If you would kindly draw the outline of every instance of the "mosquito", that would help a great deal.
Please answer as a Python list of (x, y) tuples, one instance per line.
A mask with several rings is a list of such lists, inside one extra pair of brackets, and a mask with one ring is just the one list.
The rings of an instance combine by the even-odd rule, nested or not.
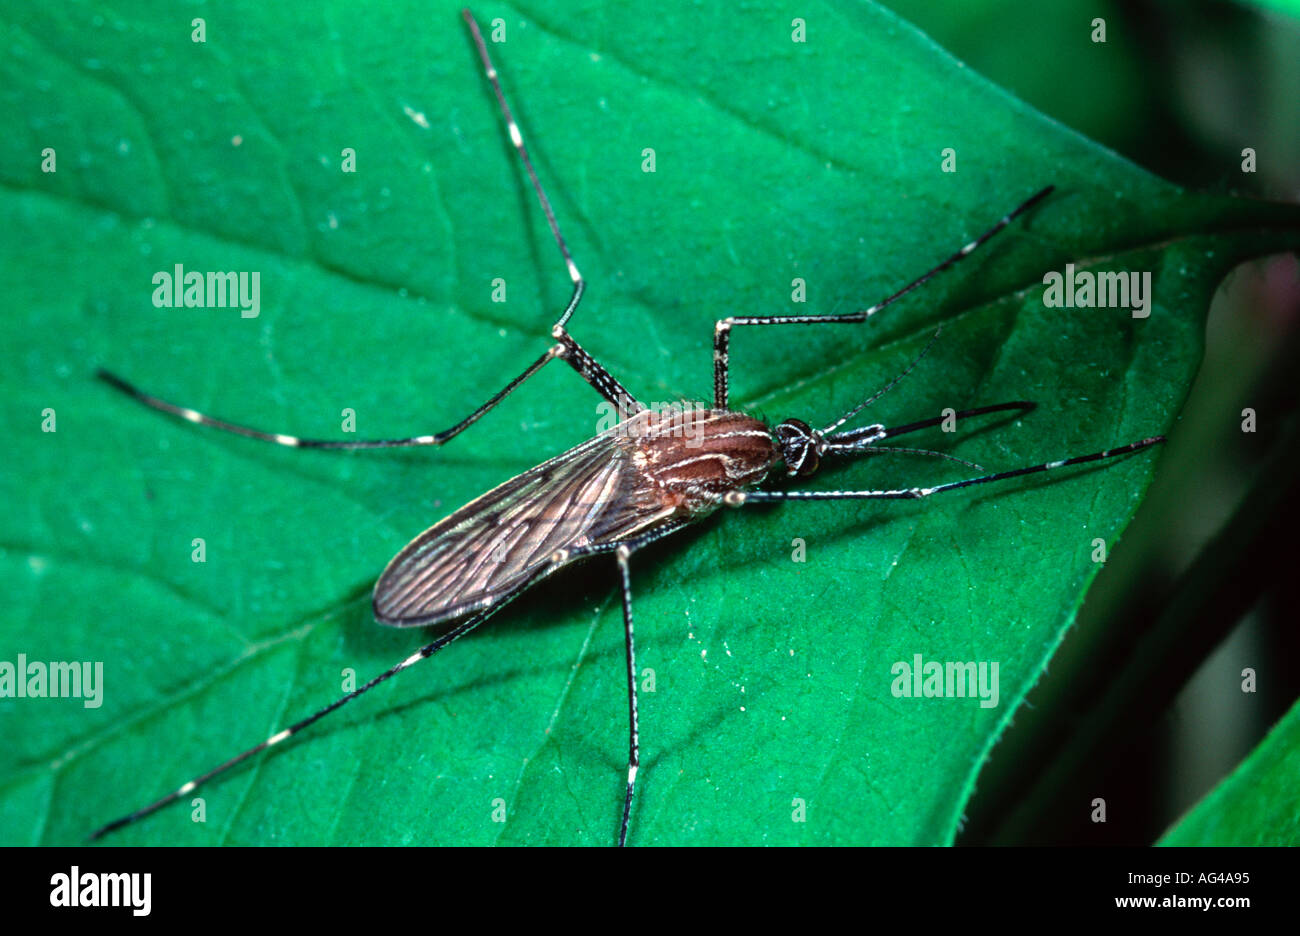
[[(729, 338), (734, 327), (860, 324), (969, 255), (1054, 191), (1051, 185), (1037, 192), (947, 259), (873, 306), (846, 314), (725, 317), (714, 328), (714, 393), (711, 407), (656, 412), (638, 400), (579, 344), (567, 328), (587, 288), (528, 153), (476, 20), (467, 9), (462, 14), (497, 102), (506, 132), (527, 175), (572, 282), (571, 297), (551, 329), (552, 346), (462, 421), (441, 432), (401, 439), (337, 441), (308, 439), (249, 428), (161, 400), (103, 369), (96, 376), (142, 404), (196, 424), (279, 445), (308, 449), (378, 449), (443, 445), (469, 428), (552, 360), (564, 361), (621, 414), (619, 424), (494, 488), (417, 535), (386, 567), (373, 589), (373, 614), (380, 624), (395, 627), (449, 626), (436, 639), (356, 689), (143, 807), (94, 831), (92, 840), (139, 821), (266, 749), (279, 745), (352, 700), (473, 631), (529, 587), (579, 561), (609, 553), (616, 563), (625, 635), (629, 735), (626, 781), (616, 841), (625, 846), (641, 758), (630, 560), (639, 550), (709, 516), (721, 507), (788, 501), (912, 500), (973, 486), (1122, 456), (1165, 441), (1155, 436), (1095, 453), (928, 486), (873, 490), (759, 489), (772, 473), (803, 480), (816, 473), (824, 460), (899, 451), (953, 459), (943, 453), (883, 446), (881, 442), (940, 424), (942, 416), (891, 427), (878, 423), (850, 428), (845, 426), (913, 369), (925, 351), (887, 385), (824, 427), (791, 417), (774, 426), (729, 407)], [(996, 412), (1027, 412), (1035, 403), (1015, 401), (957, 411), (958, 420)]]

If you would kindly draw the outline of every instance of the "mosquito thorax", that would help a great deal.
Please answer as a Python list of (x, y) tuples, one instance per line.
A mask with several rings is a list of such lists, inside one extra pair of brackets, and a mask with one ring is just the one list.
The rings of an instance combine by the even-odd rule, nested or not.
[(669, 507), (676, 516), (701, 516), (715, 509), (728, 492), (757, 485), (782, 458), (772, 431), (764, 423), (745, 414), (722, 409), (699, 408), (658, 413), (646, 409), (620, 424), (615, 431), (631, 442), (631, 464), (648, 481), (658, 500), (658, 508)]
[(811, 428), (806, 422), (796, 419), (787, 419), (775, 427), (773, 434), (781, 450), (782, 456), (790, 476), (806, 477), (816, 472), (819, 468), (820, 458), (825, 446), (825, 440), (820, 432)]

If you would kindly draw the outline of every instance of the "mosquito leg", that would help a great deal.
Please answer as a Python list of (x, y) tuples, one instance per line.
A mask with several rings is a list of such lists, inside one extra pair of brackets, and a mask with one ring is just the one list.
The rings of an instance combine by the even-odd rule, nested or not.
[(550, 202), (539, 180), (503, 92), (483, 38), (469, 10), (462, 12), (473, 37), (487, 77), (497, 98), (510, 138), (524, 165), (564, 260), (573, 284), (571, 299), (551, 330), (557, 343), (470, 415), (449, 429), (436, 433), (400, 439), (347, 441), (308, 439), (284, 433), (263, 431), (209, 416), (195, 410), (168, 402), (144, 392), (122, 378), (103, 369), (96, 372), (99, 378), (145, 405), (189, 421), (253, 439), (299, 448), (342, 449), (372, 449), (442, 445), (475, 423), (552, 359), (561, 358), (624, 415), (630, 415), (644, 408), (617, 380), (570, 336), (565, 327), (581, 299), (586, 286), (563, 237)]
[(864, 322), (874, 314), (926, 282), (937, 274), (959, 262), (1003, 229), (1015, 218), (1046, 197), (1054, 190), (1054, 186), (1049, 186), (1036, 193), (1000, 219), (997, 223), (939, 264), (891, 295), (869, 308), (852, 313), (825, 315), (763, 316), (741, 316), (725, 318), (716, 322), (714, 340), (714, 407), (720, 409), (727, 409), (729, 390), (729, 340), (731, 327), (741, 325), (794, 325), (856, 323)]
[(96, 830), (89, 836), (90, 840), (96, 840), (118, 829), (141, 820), (193, 791), (203, 784), (229, 770), (249, 758), (292, 737), (317, 721), (405, 669), (431, 656), (477, 627), (507, 604), (509, 599), (467, 619), (397, 664), (350, 693), (343, 696), (311, 715), (272, 735), (264, 741), (185, 783), (181, 787), (158, 800)]
[(638, 401), (601, 365), (566, 332), (561, 325), (556, 325), (552, 333), (560, 342), (550, 352), (566, 361), (588, 383), (617, 408), (621, 417), (625, 418), (646, 408)]
[(563, 358), (590, 384), (626, 416), (644, 408), (618, 382), (568, 334), (566, 326), (581, 300), (585, 287), (585, 282), (568, 248), (552, 206), (532, 163), (520, 129), (514, 118), (479, 27), (469, 10), (464, 9), (462, 15), (470, 31), (486, 76), (493, 90), (510, 139), (526, 171), (573, 284), (573, 291), (566, 307), (552, 328), (552, 336), (560, 343), (558, 356)]
[(1011, 478), (1124, 455), (1165, 441), (1164, 436), (1155, 436), (1104, 451), (958, 481), (943, 483), (928, 487), (918, 487), (893, 490), (845, 491), (733, 491), (724, 496), (724, 502), (731, 507), (752, 503), (799, 500), (803, 501), (865, 499), (918, 499), (942, 492)]
[(96, 376), (111, 386), (145, 405), (196, 424), (210, 427), (245, 437), (295, 448), (342, 449), (372, 449), (442, 445), (478, 421), (521, 384), (536, 373), (553, 358), (561, 356), (561, 348), (557, 345), (550, 349), (468, 416), (452, 427), (437, 433), (401, 439), (383, 440), (320, 440), (263, 431), (209, 416), (195, 410), (171, 403), (146, 393), (124, 379), (103, 369), (97, 371)]
[(714, 409), (727, 409), (729, 404), (729, 341), (731, 327), (739, 325), (782, 325), (850, 323), (864, 322), (873, 310), (836, 315), (770, 316), (748, 316), (730, 317), (716, 321), (714, 337)]
[(453, 426), (437, 433), (399, 439), (379, 440), (326, 440), (305, 438), (284, 433), (264, 431), (211, 416), (190, 408), (171, 403), (143, 391), (125, 379), (102, 368), (95, 373), (99, 379), (142, 404), (198, 425), (202, 425), (244, 437), (295, 448), (350, 450), (441, 446), (463, 432), (493, 409), (507, 396), (554, 358), (564, 358), (590, 384), (626, 416), (645, 408), (566, 334), (562, 342), (555, 345), (469, 415)]
[(630, 556), (642, 547), (676, 532), (688, 525), (690, 521), (668, 522), (663, 528), (624, 541), (612, 547), (606, 543), (583, 546), (561, 551), (554, 558), (558, 566), (575, 560), (613, 551), (618, 563), (625, 630), (629, 718), (629, 748), (627, 782), (617, 846), (624, 847), (629, 826), (630, 814), (639, 764), (639, 728), (633, 619), (629, 566)]
[(477, 23), (468, 9), (463, 9), (462, 15), (469, 29), (483, 66), (485, 74), (495, 95), (512, 144), (516, 150), (526, 170), (555, 240), (564, 259), (570, 277), (574, 285), (574, 290), (568, 305), (556, 324), (558, 328), (563, 328), (575, 310), (583, 292), (585, 284), (564, 240), (549, 199), (532, 164), (520, 130), (516, 122), (500, 84), (497, 71), (491, 59)]
[(618, 847), (624, 847), (626, 840), (635, 785), (639, 762), (638, 700), (637, 692), (632, 602), (628, 561), (632, 551), (625, 545), (621, 545), (615, 552), (620, 572), (623, 613), (625, 629), (629, 716), (629, 752), (626, 790), (618, 838)]

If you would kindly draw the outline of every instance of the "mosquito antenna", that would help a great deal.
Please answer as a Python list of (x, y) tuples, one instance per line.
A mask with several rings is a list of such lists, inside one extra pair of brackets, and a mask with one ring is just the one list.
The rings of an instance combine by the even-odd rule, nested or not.
[(832, 424), (820, 430), (823, 435), (832, 432), (873, 402), (881, 397), (891, 389), (901, 380), (909, 374), (926, 355), (939, 337), (942, 331), (941, 325), (921, 351), (907, 366), (904, 370), (893, 378), (882, 388), (865, 400), (860, 403)]
[[(938, 265), (883, 300), (861, 313), (866, 318), (877, 312), (925, 283), (939, 273), (963, 259), (1003, 229), (1018, 216), (1051, 194), (1056, 186), (1049, 185), (1033, 195), (1002, 218), (992, 227)], [(836, 422), (822, 430), (823, 433), (833, 431), (890, 389), (911, 370), (928, 351), (940, 333), (940, 328), (926, 347), (908, 367), (881, 390), (860, 404)]]
[(857, 449), (855, 453), (864, 455), (887, 454), (907, 454), (934, 457), (954, 461), (978, 471), (985, 471), (985, 467), (980, 465), (950, 454), (932, 450), (913, 448), (891, 447), (880, 447), (873, 446)]

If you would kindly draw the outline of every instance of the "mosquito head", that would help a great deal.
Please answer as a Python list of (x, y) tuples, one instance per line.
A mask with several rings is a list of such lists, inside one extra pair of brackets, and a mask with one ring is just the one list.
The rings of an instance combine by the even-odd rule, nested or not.
[(888, 428), (879, 423), (840, 431), (840, 426), (862, 408), (857, 408), (835, 422), (821, 429), (814, 429), (799, 419), (788, 419), (776, 426), (773, 432), (790, 476), (805, 477), (817, 472), (823, 457), (828, 455), (907, 454), (928, 456), (952, 460), (980, 470), (981, 466), (945, 453), (922, 449), (875, 445), (880, 441), (907, 434), (955, 420), (996, 412), (1010, 411), (1027, 412), (1036, 407), (1033, 402), (1015, 401), (953, 412), (946, 410), (944, 415)]
[(820, 457), (825, 449), (825, 440), (820, 432), (811, 428), (807, 423), (797, 419), (787, 419), (775, 427), (774, 435), (780, 447), (789, 476), (806, 477), (816, 472), (820, 463)]
[(877, 424), (839, 432), (831, 432), (827, 429), (814, 429), (805, 422), (797, 419), (787, 419), (775, 427), (774, 434), (779, 445), (790, 476), (806, 477), (816, 472), (820, 466), (821, 458), (827, 454), (849, 454), (866, 449), (889, 434), (883, 425)]

